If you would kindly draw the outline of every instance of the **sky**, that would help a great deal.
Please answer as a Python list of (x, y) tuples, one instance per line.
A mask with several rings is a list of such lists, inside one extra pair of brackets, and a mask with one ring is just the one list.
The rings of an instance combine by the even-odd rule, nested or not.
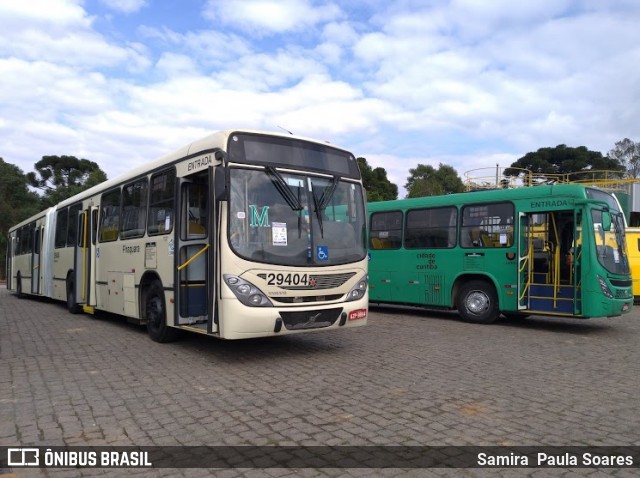
[(633, 0), (207, 0), (0, 0), (0, 157), (28, 173), (44, 155), (71, 155), (97, 162), (110, 179), (221, 129), (244, 128), (291, 132), (339, 145), (366, 159), (372, 167), (383, 167), (404, 198), (409, 169), (421, 164), (453, 166), (462, 179), (495, 175), (495, 165), (506, 167), (530, 151), (564, 144), (606, 153), (625, 137), (640, 142), (640, 2)]

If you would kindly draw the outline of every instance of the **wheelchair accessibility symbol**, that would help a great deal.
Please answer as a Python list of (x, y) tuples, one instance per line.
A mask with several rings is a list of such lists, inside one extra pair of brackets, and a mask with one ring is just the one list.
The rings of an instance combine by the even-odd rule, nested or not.
[(318, 260), (321, 261), (325, 261), (329, 260), (328, 246), (317, 246), (317, 250), (316, 255)]

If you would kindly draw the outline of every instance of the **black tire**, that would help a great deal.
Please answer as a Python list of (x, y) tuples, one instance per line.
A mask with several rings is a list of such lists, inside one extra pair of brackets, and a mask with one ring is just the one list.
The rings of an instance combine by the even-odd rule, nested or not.
[(514, 312), (507, 313), (503, 312), (502, 315), (507, 319), (513, 321), (522, 321), (529, 317), (529, 314), (520, 313)]
[(148, 333), (151, 339), (160, 343), (166, 343), (176, 340), (178, 336), (177, 330), (166, 325), (166, 315), (165, 294), (160, 282), (155, 281), (151, 283), (144, 296), (145, 304), (145, 317)]
[(490, 324), (497, 320), (500, 314), (498, 306), (498, 301), (496, 291), (492, 284), (481, 280), (474, 280), (465, 284), (460, 288), (457, 307), (459, 313), (465, 321), (473, 323), (486, 324)]
[(67, 281), (67, 301), (66, 303), (68, 311), (72, 314), (78, 314), (81, 310), (80, 305), (76, 302), (75, 289), (75, 285), (72, 279), (70, 277)]
[(19, 274), (17, 275), (16, 288), (16, 294), (17, 298), (21, 299), (24, 298), (24, 295), (22, 291), (22, 282), (21, 275)]

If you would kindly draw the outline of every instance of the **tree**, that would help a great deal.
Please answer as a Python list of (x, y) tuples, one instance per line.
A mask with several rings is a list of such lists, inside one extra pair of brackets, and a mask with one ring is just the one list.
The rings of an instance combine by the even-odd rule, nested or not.
[(398, 187), (389, 181), (386, 170), (382, 167), (378, 167), (373, 170), (364, 157), (358, 157), (357, 160), (362, 176), (364, 186), (367, 191), (367, 199), (369, 202), (390, 200), (397, 199), (398, 195)]
[(464, 184), (453, 167), (440, 163), (437, 169), (430, 165), (417, 164), (418, 166), (409, 170), (410, 175), (407, 179), (405, 187), (407, 191), (407, 198), (411, 198), (456, 193), (464, 191)]
[(26, 177), (31, 186), (43, 191), (43, 207), (49, 207), (80, 192), (100, 183), (107, 179), (106, 175), (95, 162), (84, 159), (79, 159), (74, 156), (56, 156), (52, 155), (44, 157), (34, 165), (37, 173), (33, 172), (27, 173)]
[(633, 142), (632, 140), (626, 138), (615, 143), (615, 147), (609, 151), (607, 156), (612, 160), (614, 160), (624, 165), (626, 169), (627, 176), (631, 178), (638, 178), (640, 175), (640, 143)]
[(7, 163), (0, 157), (0, 278), (6, 278), (6, 256), (8, 231), (10, 227), (35, 214), (40, 210), (40, 199), (38, 195), (28, 190), (26, 177), (20, 168), (14, 165)]
[(504, 170), (503, 175), (515, 177), (525, 174), (522, 169), (528, 170), (537, 175), (541, 181), (552, 182), (557, 181), (561, 175), (571, 173), (570, 181), (586, 178), (594, 179), (592, 171), (618, 171), (621, 178), (624, 173), (624, 165), (617, 159), (603, 156), (602, 153), (588, 150), (585, 146), (571, 147), (562, 144), (553, 148), (547, 147), (539, 149), (535, 152), (530, 152), (511, 164), (511, 167)]

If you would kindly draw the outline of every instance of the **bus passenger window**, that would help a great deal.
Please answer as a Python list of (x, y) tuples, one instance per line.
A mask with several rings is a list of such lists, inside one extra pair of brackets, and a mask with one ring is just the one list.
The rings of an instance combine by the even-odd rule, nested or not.
[(127, 184), (123, 187), (122, 208), (122, 217), (120, 234), (122, 238), (136, 237), (140, 237), (144, 235), (146, 227), (147, 203), (147, 180), (146, 178)]
[(118, 233), (120, 220), (120, 189), (116, 189), (116, 190), (103, 194), (101, 202), (101, 220), (99, 237), (101, 242), (115, 241), (118, 237)]
[(207, 219), (208, 209), (207, 205), (208, 193), (208, 185), (205, 183), (193, 182), (184, 184), (183, 191), (183, 201), (185, 213), (185, 218), (183, 221), (183, 239), (190, 238), (189, 239), (206, 237), (207, 233)]
[(456, 246), (457, 210), (455, 207), (439, 207), (435, 208), (424, 208), (407, 211), (406, 215), (405, 238), (404, 245), (406, 249), (429, 248), (450, 248)]
[(174, 219), (175, 171), (172, 167), (172, 169), (155, 174), (151, 176), (147, 227), (149, 235), (165, 234), (172, 231)]
[(396, 249), (400, 249), (402, 238), (402, 211), (393, 211), (387, 212), (373, 213), (371, 217), (370, 238), (369, 243), (371, 250)]
[(462, 222), (460, 239), (462, 247), (475, 248), (473, 247), (494, 248), (509, 247), (513, 246), (513, 228), (514, 208), (512, 203), (506, 202), (501, 203), (481, 204), (475, 204), (463, 207), (462, 212)]

